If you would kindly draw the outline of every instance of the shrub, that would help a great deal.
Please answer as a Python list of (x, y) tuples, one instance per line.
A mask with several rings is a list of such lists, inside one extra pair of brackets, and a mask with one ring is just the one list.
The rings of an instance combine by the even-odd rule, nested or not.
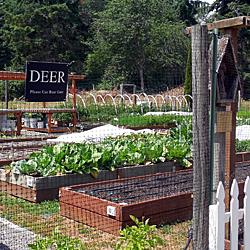
[(135, 225), (126, 228), (120, 231), (120, 235), (121, 235), (120, 239), (116, 246), (115, 250), (138, 250), (151, 249), (159, 245), (163, 245), (163, 239), (158, 236), (157, 233), (157, 229), (155, 225), (149, 225), (149, 220), (148, 218), (145, 222), (143, 217), (141, 222), (135, 217), (131, 214), (130, 217), (133, 221)]
[(49, 236), (42, 238), (37, 238), (34, 243), (30, 244), (29, 245), (29, 249), (36, 250), (46, 250), (50, 249), (59, 250), (83, 250), (87, 249), (79, 239), (74, 239), (67, 236), (60, 234), (56, 229), (51, 236)]

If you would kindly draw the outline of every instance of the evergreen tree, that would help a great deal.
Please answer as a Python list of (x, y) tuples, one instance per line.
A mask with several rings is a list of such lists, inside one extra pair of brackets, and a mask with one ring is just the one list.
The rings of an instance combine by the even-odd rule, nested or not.
[(4, 40), (2, 38), (3, 29), (4, 19), (4, 12), (2, 8), (0, 6), (0, 70), (4, 70), (5, 66), (6, 66), (10, 63), (11, 57), (11, 52), (8, 48), (4, 43)]
[(5, 0), (1, 7), (4, 17), (1, 39), (4, 41), (4, 45), (12, 52), (11, 67), (16, 70), (23, 70), (27, 60), (48, 61), (54, 61), (67, 62), (76, 61), (70, 70), (75, 71), (80, 73), (82, 69), (82, 65), (85, 55), (85, 47), (84, 42), (86, 38), (88, 29), (88, 21), (85, 16), (83, 7), (76, 1), (51, 1), (47, 0), (43, 1), (33, 1)]

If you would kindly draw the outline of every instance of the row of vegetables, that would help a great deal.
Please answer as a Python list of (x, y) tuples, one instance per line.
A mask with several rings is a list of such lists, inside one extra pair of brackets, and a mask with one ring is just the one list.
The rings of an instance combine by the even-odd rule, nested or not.
[[(26, 174), (36, 176), (47, 176), (76, 173), (83, 174), (89, 174), (96, 176), (100, 170), (104, 169), (112, 171), (119, 167), (150, 164), (168, 161), (172, 160), (177, 162), (184, 167), (189, 167), (191, 163), (192, 127), (191, 117), (179, 117), (177, 120), (175, 116), (163, 116), (162, 119), (176, 123), (176, 127), (170, 129), (167, 135), (157, 133), (151, 134), (139, 134), (126, 136), (122, 136), (115, 138), (108, 138), (99, 143), (65, 144), (60, 144), (44, 147), (41, 151), (32, 153), (27, 160), (23, 160), (12, 163), (7, 169), (15, 173)], [(236, 148), (237, 152), (250, 151), (250, 140), (240, 141), (236, 140)], [(148, 121), (151, 121), (152, 117), (147, 117)]]
[(44, 147), (41, 151), (32, 153), (27, 160), (23, 160), (12, 163), (9, 168), (12, 172), (36, 176), (47, 176), (76, 173), (83, 174), (89, 174), (96, 176), (101, 169), (114, 170), (119, 167), (148, 164), (168, 161), (173, 160), (185, 167), (190, 167), (192, 137), (191, 118), (185, 118), (177, 127), (170, 130), (169, 134), (149, 133), (137, 134), (122, 136), (115, 138), (108, 138), (101, 142), (97, 143), (65, 144), (60, 144)]

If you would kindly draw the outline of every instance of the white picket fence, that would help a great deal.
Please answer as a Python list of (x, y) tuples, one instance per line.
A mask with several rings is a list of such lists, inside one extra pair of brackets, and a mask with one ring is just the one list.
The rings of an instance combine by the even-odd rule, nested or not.
[(222, 182), (219, 183), (216, 196), (218, 202), (214, 205), (210, 205), (209, 210), (209, 250), (225, 250), (225, 224), (230, 222), (230, 250), (238, 250), (238, 234), (239, 220), (243, 218), (244, 220), (244, 250), (250, 250), (250, 181), (248, 176), (245, 183), (244, 188), (244, 204), (243, 208), (239, 209), (239, 202), (238, 198), (239, 194), (238, 182), (234, 179), (232, 184), (230, 193), (231, 197), (230, 206), (230, 211), (225, 213), (225, 205), (224, 201), (225, 197), (225, 191)]

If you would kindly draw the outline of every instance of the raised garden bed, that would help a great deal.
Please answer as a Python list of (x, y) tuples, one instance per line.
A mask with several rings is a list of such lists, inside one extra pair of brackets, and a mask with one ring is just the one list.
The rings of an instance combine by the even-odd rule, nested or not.
[(175, 115), (170, 115), (130, 115), (120, 116), (112, 121), (112, 125), (124, 126), (128, 128), (140, 129), (143, 128), (161, 128), (165, 129), (175, 127), (179, 124), (183, 123), (184, 122), (191, 121), (191, 119), (186, 117)]
[(63, 216), (113, 234), (118, 234), (120, 229), (124, 228), (127, 225), (133, 224), (129, 216), (133, 215), (139, 218), (143, 217), (150, 218), (150, 222), (154, 224), (160, 224), (168, 222), (173, 222), (177, 220), (184, 220), (191, 219), (192, 215), (192, 170), (185, 170), (174, 173), (164, 173), (103, 182), (65, 187), (60, 190), (60, 214)]
[(137, 130), (148, 129), (159, 130), (164, 129), (164, 130), (176, 127), (176, 124), (174, 123), (168, 123), (170, 124), (155, 125), (139, 126), (124, 126), (125, 128), (130, 129)]
[(38, 151), (44, 146), (48, 145), (48, 142), (45, 140), (25, 140), (23, 141), (9, 142), (1, 143), (0, 150), (0, 166), (4, 166), (10, 164), (11, 162), (20, 160), (28, 158), (29, 155), (33, 152)]
[(8, 138), (0, 138), (0, 143), (4, 143), (19, 142), (37, 141), (44, 141), (48, 139), (53, 139), (57, 137), (58, 136), (46, 136), (40, 137), (42, 136), (37, 137), (39, 136), (32, 137), (28, 137), (22, 136), (24, 137), (18, 137), (12, 138), (14, 137)]
[(79, 184), (96, 182), (106, 180), (110, 180), (129, 177), (145, 175), (146, 174), (151, 174), (171, 171), (176, 171), (182, 169), (179, 165), (173, 162), (167, 162), (151, 165), (135, 166), (119, 168), (112, 172), (107, 170), (101, 170), (96, 178), (89, 175), (73, 174), (55, 176), (41, 177), (35, 177), (27, 175), (8, 173), (4, 168), (0, 169), (0, 190), (12, 195), (28, 200), (32, 202), (40, 202), (45, 200), (49, 200), (58, 199), (59, 192), (59, 188), (62, 187)]
[[(132, 224), (129, 215), (133, 215), (139, 218), (143, 217), (150, 218), (150, 222), (154, 224), (168, 223), (180, 220), (192, 219), (192, 194), (193, 176), (192, 169), (179, 171), (174, 173), (161, 173), (152, 175), (88, 184), (71, 186), (60, 189), (60, 211), (61, 215), (74, 220), (113, 234), (118, 234), (120, 229)], [(242, 207), (244, 194), (244, 182), (247, 175), (250, 175), (250, 164), (240, 164), (236, 169), (236, 177), (239, 184), (239, 199), (240, 207)]]
[(250, 162), (250, 152), (239, 152), (237, 153), (236, 154), (236, 162)]

